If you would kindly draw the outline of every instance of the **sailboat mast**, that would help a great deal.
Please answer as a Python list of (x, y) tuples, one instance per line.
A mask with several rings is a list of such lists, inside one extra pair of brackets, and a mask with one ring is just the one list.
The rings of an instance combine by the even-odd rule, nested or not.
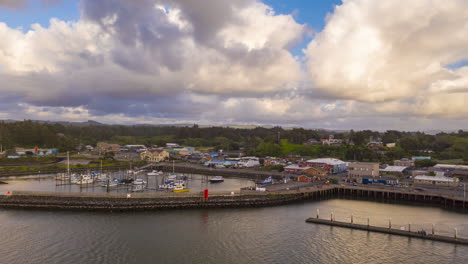
[(69, 177), (70, 175), (70, 164), (69, 157), (69, 153), (67, 150), (67, 173)]

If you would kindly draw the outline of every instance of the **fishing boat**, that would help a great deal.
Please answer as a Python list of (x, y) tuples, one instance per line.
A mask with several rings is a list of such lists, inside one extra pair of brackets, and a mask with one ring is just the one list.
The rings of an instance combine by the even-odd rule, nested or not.
[(81, 175), (79, 180), (76, 184), (84, 185), (85, 184), (92, 184), (94, 181), (93, 177), (89, 174), (83, 174), (85, 175)]
[(273, 180), (271, 176), (269, 176), (269, 177), (264, 180), (265, 181), (258, 183), (262, 185), (271, 184), (273, 183)]
[(115, 187), (121, 182), (117, 179), (113, 179), (112, 181), (104, 182), (99, 185), (99, 186), (104, 187)]
[(158, 171), (154, 170), (152, 171), (147, 173), (147, 176), (155, 176), (162, 175), (163, 173), (162, 171)]
[(175, 185), (172, 191), (177, 193), (184, 192), (188, 192), (191, 190), (184, 185)]
[(212, 183), (219, 183), (224, 182), (224, 178), (221, 176), (215, 176), (211, 178), (210, 178), (209, 182)]
[(142, 179), (137, 179), (133, 181), (133, 185), (145, 185), (146, 183), (147, 182)]
[(160, 186), (159, 184), (159, 189), (166, 190), (170, 190), (174, 189), (175, 186), (172, 184), (161, 184)]

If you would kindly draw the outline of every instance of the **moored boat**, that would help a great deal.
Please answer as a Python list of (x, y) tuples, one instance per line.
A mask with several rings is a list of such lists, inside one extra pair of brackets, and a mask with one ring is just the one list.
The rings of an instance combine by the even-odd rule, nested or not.
[(189, 192), (190, 190), (190, 189), (183, 185), (178, 185), (174, 186), (174, 187), (172, 191), (177, 193), (184, 192)]
[(211, 178), (210, 178), (209, 182), (212, 183), (219, 183), (224, 182), (224, 180), (223, 176), (215, 176)]

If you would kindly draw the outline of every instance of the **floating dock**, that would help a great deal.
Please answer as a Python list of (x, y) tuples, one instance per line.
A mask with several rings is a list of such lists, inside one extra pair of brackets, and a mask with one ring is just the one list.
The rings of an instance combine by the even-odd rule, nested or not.
[(427, 234), (420, 232), (408, 231), (404, 230), (400, 230), (389, 228), (366, 225), (329, 220), (317, 218), (308, 218), (305, 222), (310, 223), (319, 224), (333, 226), (347, 228), (380, 233), (410, 237), (449, 243), (465, 245), (468, 245), (468, 239), (461, 238), (457, 238), (456, 231), (453, 237), (431, 234)]

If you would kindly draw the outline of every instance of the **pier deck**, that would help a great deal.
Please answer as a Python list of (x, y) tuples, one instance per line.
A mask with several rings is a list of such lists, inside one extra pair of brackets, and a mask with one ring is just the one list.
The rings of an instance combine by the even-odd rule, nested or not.
[(354, 229), (373, 232), (383, 233), (387, 234), (403, 236), (417, 238), (442, 242), (452, 243), (457, 244), (468, 245), (468, 239), (452, 237), (438, 235), (432, 234), (424, 234), (412, 231), (400, 230), (389, 228), (358, 224), (335, 221), (317, 218), (309, 218), (305, 221), (308, 223), (312, 223), (333, 226)]

